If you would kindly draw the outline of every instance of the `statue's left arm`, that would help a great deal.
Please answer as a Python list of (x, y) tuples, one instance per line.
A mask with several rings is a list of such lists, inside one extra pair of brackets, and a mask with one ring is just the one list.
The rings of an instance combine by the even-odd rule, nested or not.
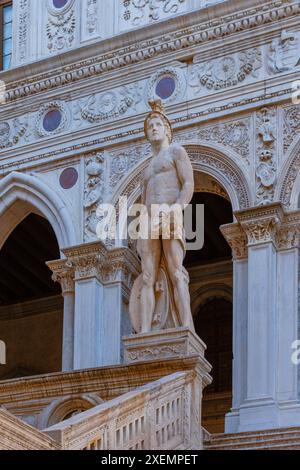
[(194, 178), (192, 165), (190, 161), (189, 157), (185, 149), (179, 145), (174, 148), (174, 158), (176, 165), (177, 172), (181, 185), (181, 190), (178, 198), (176, 203), (184, 207), (185, 204), (189, 204), (193, 196), (194, 190)]

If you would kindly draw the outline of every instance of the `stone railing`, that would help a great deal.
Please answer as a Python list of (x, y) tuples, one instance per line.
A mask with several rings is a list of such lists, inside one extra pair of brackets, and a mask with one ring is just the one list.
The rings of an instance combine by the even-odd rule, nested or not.
[(49, 437), (11, 414), (4, 409), (0, 409), (0, 450), (60, 450), (60, 445), (58, 444)]
[(135, 390), (73, 417), (43, 431), (52, 438), (65, 450), (124, 450), (147, 449), (155, 450), (174, 449), (202, 449), (201, 414), (201, 398), (197, 401), (198, 393), (194, 391), (198, 385), (196, 374), (189, 372), (178, 372), (144, 386), (140, 387)]

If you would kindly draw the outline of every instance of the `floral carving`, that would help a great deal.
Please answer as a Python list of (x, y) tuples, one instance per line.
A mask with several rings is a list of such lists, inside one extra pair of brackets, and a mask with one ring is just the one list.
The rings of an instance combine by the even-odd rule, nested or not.
[(192, 132), (184, 133), (179, 132), (173, 141), (188, 142), (195, 142), (197, 139), (200, 143), (204, 141), (217, 143), (231, 148), (240, 155), (241, 155), (248, 165), (250, 165), (249, 156), (250, 158), (250, 121), (246, 119), (244, 120), (235, 121), (227, 123), (224, 123), (213, 126), (201, 128), (194, 128)]
[(187, 1), (185, 0), (123, 0), (123, 18), (125, 22), (129, 23), (130, 26), (139, 26), (139, 25), (156, 21), (166, 16), (173, 15), (177, 13), (181, 10), (181, 6)]
[(245, 52), (243, 52), (236, 56), (229, 56), (211, 61), (203, 61), (202, 56), (195, 56), (193, 62), (190, 74), (190, 86), (194, 88), (196, 93), (200, 93), (203, 87), (216, 90), (223, 89), (228, 87), (235, 86), (239, 83), (244, 81), (249, 76), (258, 77), (258, 72), (262, 65), (261, 51), (256, 48)]

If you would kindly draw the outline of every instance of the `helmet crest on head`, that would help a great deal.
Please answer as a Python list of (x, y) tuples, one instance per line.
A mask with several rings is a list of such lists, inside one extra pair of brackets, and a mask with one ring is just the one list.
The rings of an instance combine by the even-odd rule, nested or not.
[(148, 114), (145, 120), (144, 125), (144, 130), (146, 138), (147, 136), (147, 126), (150, 119), (154, 117), (160, 117), (165, 125), (170, 143), (172, 142), (173, 137), (173, 133), (172, 129), (171, 124), (165, 113), (165, 110), (162, 102), (160, 98), (156, 100), (149, 100), (149, 107), (150, 105), (152, 111)]

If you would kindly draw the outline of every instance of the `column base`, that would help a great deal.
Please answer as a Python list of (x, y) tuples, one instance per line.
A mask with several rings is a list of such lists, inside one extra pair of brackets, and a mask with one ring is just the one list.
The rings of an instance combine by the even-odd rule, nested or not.
[(268, 401), (262, 402), (262, 399), (254, 403), (252, 399), (250, 403), (246, 403), (241, 406), (239, 410), (233, 410), (225, 416), (225, 433), (234, 433), (256, 431), (297, 426), (300, 426), (300, 404), (297, 402), (276, 403), (273, 401)]

